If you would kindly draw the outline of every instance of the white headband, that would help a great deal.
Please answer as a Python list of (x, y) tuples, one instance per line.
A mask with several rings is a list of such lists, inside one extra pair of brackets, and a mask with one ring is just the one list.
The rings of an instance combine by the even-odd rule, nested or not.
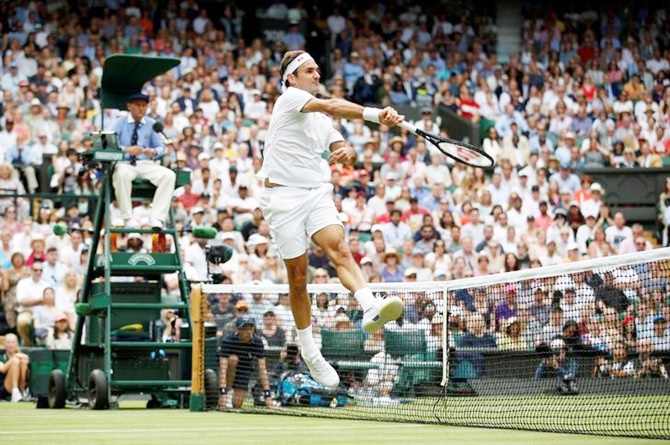
[(312, 56), (306, 52), (304, 52), (289, 63), (282, 78), (282, 90), (286, 91), (286, 83), (289, 74), (295, 72), (301, 65), (310, 60), (313, 60)]

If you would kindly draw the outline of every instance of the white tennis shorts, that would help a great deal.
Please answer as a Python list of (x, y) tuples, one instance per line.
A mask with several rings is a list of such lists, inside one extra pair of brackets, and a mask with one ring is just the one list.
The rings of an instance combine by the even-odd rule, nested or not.
[(260, 199), (260, 206), (265, 219), (268, 223), (282, 259), (290, 259), (298, 257), (306, 252), (309, 239), (318, 231), (330, 225), (336, 225), (343, 226), (332, 198), (333, 184), (324, 184), (319, 187), (310, 189), (285, 186), (270, 188), (265, 188)]

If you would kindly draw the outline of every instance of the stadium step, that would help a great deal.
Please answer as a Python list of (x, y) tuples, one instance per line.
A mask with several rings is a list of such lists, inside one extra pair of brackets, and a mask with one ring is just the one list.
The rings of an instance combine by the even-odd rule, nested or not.
[(517, 54), (522, 44), (521, 34), (520, 31), (523, 24), (523, 18), (521, 14), (522, 5), (519, 0), (502, 0), (496, 3), (496, 11), (498, 30), (498, 38), (496, 48), (497, 56), (499, 63), (504, 63), (508, 62), (511, 54)]

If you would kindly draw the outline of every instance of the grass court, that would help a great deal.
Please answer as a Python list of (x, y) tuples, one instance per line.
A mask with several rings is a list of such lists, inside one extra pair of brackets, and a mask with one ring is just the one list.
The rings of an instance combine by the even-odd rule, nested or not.
[(613, 445), (634, 443), (638, 445), (663, 443), (659, 440), (534, 432), (511, 430), (355, 420), (331, 419), (275, 415), (210, 412), (194, 413), (184, 410), (144, 410), (144, 402), (122, 400), (118, 410), (94, 411), (86, 409), (38, 410), (33, 403), (0, 403), (0, 442), (14, 445), (43, 443), (54, 444), (166, 444), (171, 443), (204, 445), (210, 443), (223, 444), (344, 444), (349, 445), (366, 444), (434, 444), (441, 443), (464, 444), (539, 444), (548, 445), (569, 443), (590, 445), (601, 444)]

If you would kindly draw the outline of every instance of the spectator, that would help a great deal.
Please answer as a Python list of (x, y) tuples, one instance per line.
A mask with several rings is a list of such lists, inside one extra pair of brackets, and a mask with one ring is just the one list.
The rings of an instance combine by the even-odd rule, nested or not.
[(513, 284), (508, 284), (505, 288), (505, 299), (496, 306), (495, 311), (495, 317), (497, 326), (502, 327), (506, 319), (516, 316), (517, 307), (517, 287)]
[(391, 217), (390, 221), (382, 226), (382, 231), (386, 244), (397, 249), (402, 249), (404, 240), (411, 239), (412, 234), (409, 226), (401, 221), (402, 213), (399, 209), (393, 209), (391, 212)]
[(559, 190), (566, 188), (570, 190), (571, 194), (574, 194), (580, 187), (580, 182), (578, 176), (575, 174), (570, 172), (570, 167), (567, 160), (562, 162), (560, 166), (560, 171), (550, 176), (549, 181), (556, 182)]
[(637, 158), (636, 161), (639, 166), (645, 168), (661, 168), (663, 165), (663, 161), (660, 155), (652, 152), (652, 149), (649, 142), (647, 140), (643, 140), (640, 144), (640, 154)]
[(35, 261), (30, 267), (31, 275), (18, 281), (16, 288), (16, 300), (18, 304), (17, 330), (22, 343), (27, 346), (32, 346), (34, 343), (30, 332), (33, 319), (33, 310), (44, 303), (44, 290), (50, 285), (42, 278), (43, 265), (41, 261)]
[(643, 227), (640, 223), (636, 223), (631, 226), (631, 236), (626, 238), (620, 243), (618, 252), (619, 254), (630, 253), (641, 251), (650, 250), (653, 248), (652, 244), (644, 238), (643, 233)]
[(541, 344), (549, 345), (553, 339), (562, 335), (562, 330), (564, 319), (564, 314), (560, 306), (553, 306), (549, 313), (549, 322), (544, 326), (537, 342)]
[(467, 319), (467, 332), (462, 337), (460, 341), (460, 346), (466, 348), (496, 348), (496, 343), (494, 337), (485, 331), (485, 323), (483, 315), (476, 313), (469, 315)]
[(426, 266), (425, 261), (425, 256), (424, 251), (416, 247), (412, 249), (411, 254), (412, 258), (411, 262), (411, 266), (405, 272), (411, 268), (416, 275), (416, 281), (430, 281), (432, 277), (432, 272), (430, 268)]
[(47, 337), (46, 344), (47, 348), (53, 350), (71, 350), (74, 334), (70, 326), (68, 315), (60, 311), (55, 317), (53, 330), (50, 330)]
[(46, 287), (43, 292), (42, 304), (35, 306), (33, 310), (33, 320), (34, 338), (39, 346), (44, 346), (46, 343), (48, 333), (53, 331), (56, 317), (60, 313), (55, 305), (55, 296), (54, 289), (50, 287)]
[(17, 328), (17, 317), (19, 306), (17, 299), (17, 288), (18, 282), (22, 279), (30, 276), (30, 269), (25, 264), (24, 256), (20, 252), (16, 252), (11, 255), (11, 267), (0, 271), (0, 287), (2, 298), (4, 316), (8, 327), (13, 330)]
[(59, 253), (56, 247), (52, 246), (47, 249), (43, 261), (43, 278), (52, 286), (56, 288), (62, 284), (66, 274), (67, 268), (59, 259)]
[(670, 350), (670, 333), (667, 327), (667, 322), (663, 316), (659, 315), (654, 318), (653, 332), (650, 338), (651, 343), (653, 352), (666, 351)]
[(501, 331), (496, 334), (496, 344), (498, 349), (503, 351), (516, 350), (527, 350), (528, 346), (522, 335), (522, 327), (521, 323), (517, 317), (510, 317), (505, 319), (501, 328)]
[(6, 400), (11, 397), (11, 402), (16, 403), (25, 398), (28, 381), (29, 356), (20, 351), (18, 339), (15, 334), (10, 333), (5, 336), (5, 346), (4, 353), (0, 355), (0, 373), (4, 375), (1, 398)]
[(262, 337), (266, 341), (268, 346), (273, 347), (283, 347), (287, 341), (283, 330), (279, 325), (275, 312), (272, 310), (267, 310), (263, 316), (263, 326), (261, 330)]
[(606, 240), (613, 248), (617, 252), (619, 252), (620, 245), (625, 240), (633, 237), (632, 229), (626, 225), (625, 217), (622, 212), (617, 212), (614, 216), (614, 224), (605, 229)]
[(629, 301), (623, 291), (617, 288), (614, 283), (614, 271), (610, 269), (603, 270), (601, 275), (603, 282), (602, 286), (598, 287), (595, 291), (595, 300), (598, 307), (601, 311), (608, 307), (614, 309), (619, 313), (625, 312), (629, 305)]

